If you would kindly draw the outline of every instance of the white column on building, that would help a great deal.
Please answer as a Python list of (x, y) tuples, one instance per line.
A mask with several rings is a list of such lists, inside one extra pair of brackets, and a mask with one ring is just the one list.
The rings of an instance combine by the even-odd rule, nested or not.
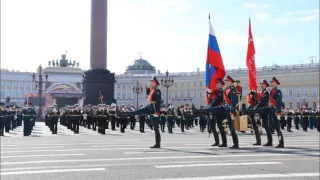
[(121, 100), (123, 98), (122, 94), (123, 96), (123, 84), (120, 84), (120, 98)]
[(128, 99), (128, 84), (125, 85), (126, 89), (126, 99)]

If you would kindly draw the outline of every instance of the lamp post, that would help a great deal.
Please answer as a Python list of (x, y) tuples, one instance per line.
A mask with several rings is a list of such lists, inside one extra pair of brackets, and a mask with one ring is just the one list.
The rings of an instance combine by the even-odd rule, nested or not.
[(138, 96), (142, 91), (143, 89), (141, 83), (139, 86), (139, 80), (138, 82), (137, 80), (136, 85), (137, 86), (133, 87), (133, 91), (136, 95), (136, 107), (138, 110), (139, 105), (138, 107)]
[[(36, 84), (36, 86), (38, 90), (39, 104), (38, 117), (38, 121), (42, 121), (43, 120), (42, 117), (42, 106), (41, 108), (42, 93), (44, 90), (43, 86), (44, 82), (48, 82), (47, 81), (48, 77), (49, 77), (48, 74), (44, 75), (42, 73), (42, 69), (41, 65), (39, 65), (38, 70), (38, 78), (36, 78), (36, 74), (34, 73), (32, 74), (33, 82), (37, 83)], [(45, 81), (43, 79), (43, 77), (45, 77)]]
[(308, 108), (306, 105), (306, 100), (309, 98), (306, 96), (301, 96), (301, 108), (304, 108), (302, 107)]
[(169, 76), (169, 74), (168, 69), (165, 74), (164, 80), (162, 77), (161, 81), (161, 85), (165, 87), (166, 89), (166, 103), (168, 106), (168, 88), (173, 85), (174, 80), (173, 79), (173, 78)]

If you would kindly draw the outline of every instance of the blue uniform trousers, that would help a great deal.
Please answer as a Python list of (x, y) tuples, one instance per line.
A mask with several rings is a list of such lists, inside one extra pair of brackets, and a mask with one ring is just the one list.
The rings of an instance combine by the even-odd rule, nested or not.
[(172, 115), (168, 115), (167, 117), (167, 121), (168, 131), (170, 133), (172, 133), (173, 123), (173, 116)]
[[(228, 125), (233, 141), (234, 145), (237, 145), (238, 147), (238, 138), (234, 128), (234, 122), (231, 118), (230, 113), (230, 107), (226, 104), (222, 106), (212, 107), (211, 107), (207, 109), (209, 114), (211, 113), (215, 115), (225, 115), (226, 119), (227, 119)], [(218, 120), (217, 124), (219, 122)], [(222, 122), (221, 123), (222, 125)], [(219, 125), (218, 126), (219, 128)]]
[(280, 120), (278, 120), (276, 114), (275, 115), (276, 110), (272, 107), (270, 109), (270, 117), (271, 117), (273, 122), (273, 126), (277, 133), (278, 134), (279, 144), (284, 145), (284, 142), (283, 135), (280, 128)]
[[(260, 108), (256, 108), (257, 113), (258, 113), (261, 118), (263, 126), (266, 132), (268, 141), (268, 142), (271, 146), (273, 141), (272, 138), (272, 131), (270, 127), (271, 121), (273, 121), (270, 117), (269, 119), (270, 112), (270, 108), (268, 107), (262, 107)], [(279, 126), (280, 128), (280, 125)]]
[(159, 115), (158, 117), (154, 117), (153, 115), (155, 111), (155, 109), (153, 108), (155, 108), (153, 104), (148, 104), (148, 105), (142, 108), (132, 112), (132, 116), (135, 115), (140, 115), (144, 114), (147, 115), (151, 115), (151, 119), (155, 134), (156, 145), (159, 145), (160, 147), (161, 137), (159, 129)]
[(24, 129), (23, 127), (24, 136), (28, 136), (31, 135), (31, 116), (25, 116), (23, 117)]

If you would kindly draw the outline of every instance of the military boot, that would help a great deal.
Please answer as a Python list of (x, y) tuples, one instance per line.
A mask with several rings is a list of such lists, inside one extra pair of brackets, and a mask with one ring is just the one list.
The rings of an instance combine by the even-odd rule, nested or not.
[(214, 135), (215, 143), (210, 146), (219, 146), (220, 145), (219, 140), (219, 136), (216, 132), (216, 135), (214, 132)]
[(193, 103), (192, 104), (192, 109), (191, 114), (194, 115), (207, 115), (208, 113), (207, 109), (196, 109)]
[(267, 143), (262, 146), (273, 146), (273, 143), (272, 140), (273, 142), (272, 138), (272, 134), (269, 132), (267, 132)]
[(261, 137), (259, 132), (258, 131), (255, 135), (256, 139), (256, 143), (252, 145), (261, 145)]
[(231, 132), (234, 146), (233, 144), (232, 148), (231, 146), (230, 149), (238, 149), (239, 147), (238, 137), (235, 131), (234, 131), (232, 132)]
[(116, 108), (116, 113), (117, 117), (122, 118), (124, 118), (132, 116), (132, 112), (122, 112), (117, 109)]

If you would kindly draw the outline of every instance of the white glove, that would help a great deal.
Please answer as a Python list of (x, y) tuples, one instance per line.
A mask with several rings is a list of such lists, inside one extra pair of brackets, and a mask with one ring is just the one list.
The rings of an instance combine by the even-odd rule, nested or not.
[(153, 114), (153, 117), (159, 117), (159, 115), (155, 114)]
[(206, 92), (208, 93), (212, 93), (212, 90), (211, 89), (207, 89)]
[(18, 119), (17, 118), (16, 114), (14, 117), (14, 120)]
[(209, 115), (210, 119), (212, 119), (213, 115)]
[(234, 120), (234, 115), (230, 115), (232, 120)]
[(277, 118), (279, 121), (281, 116), (279, 114), (278, 116), (277, 114)]
[(33, 121), (33, 119), (30, 119), (30, 121)]

